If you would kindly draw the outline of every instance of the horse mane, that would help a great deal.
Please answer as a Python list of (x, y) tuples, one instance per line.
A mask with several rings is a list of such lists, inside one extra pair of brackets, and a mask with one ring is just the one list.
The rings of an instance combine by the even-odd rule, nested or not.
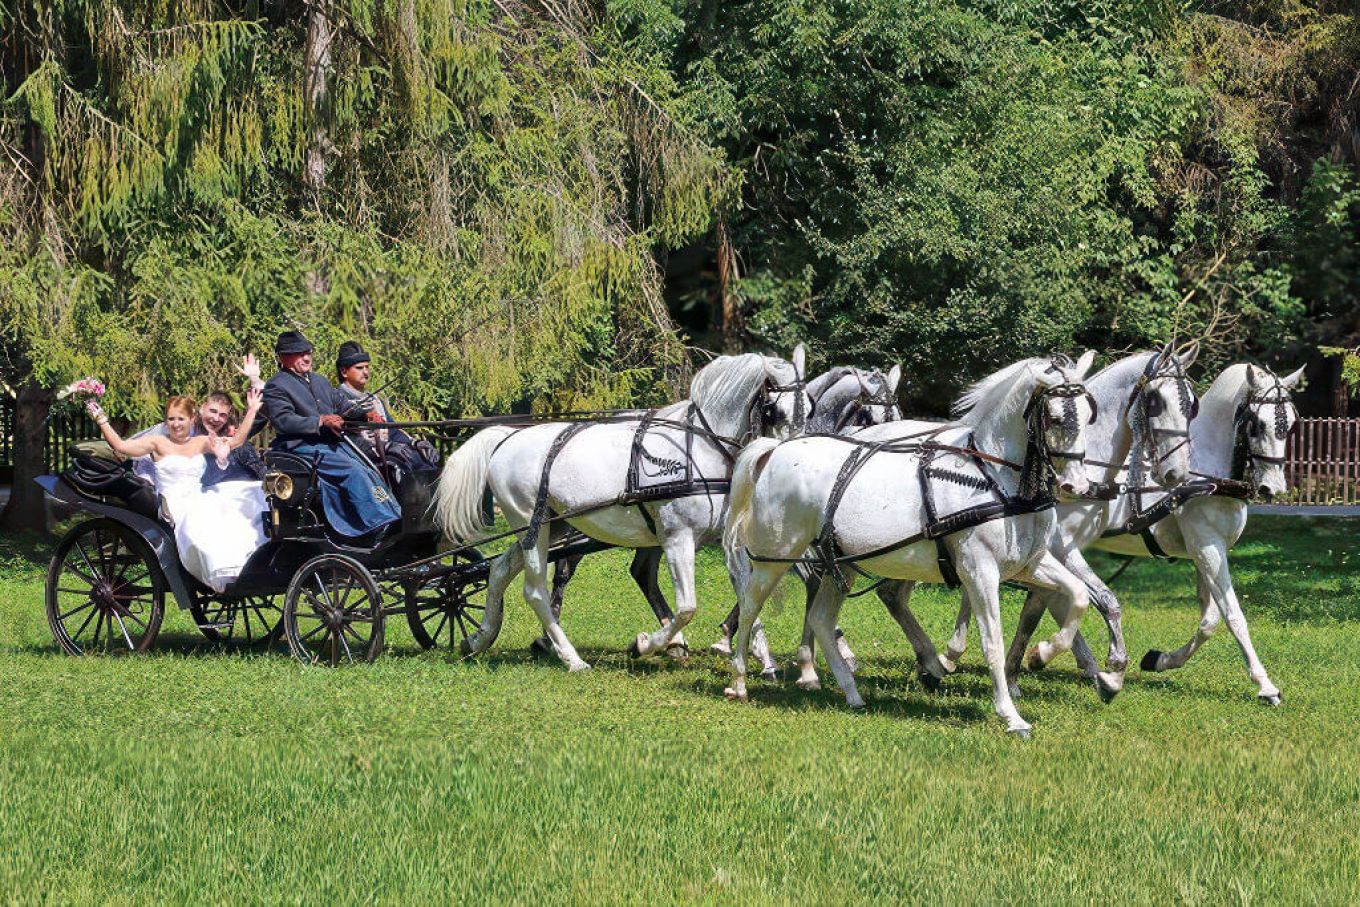
[(821, 395), (828, 391), (847, 375), (857, 371), (849, 365), (834, 366), (822, 374), (815, 377), (809, 381), (806, 389), (808, 394), (814, 401), (819, 399)]
[(1151, 358), (1157, 355), (1159, 351), (1143, 351), (1137, 353), (1133, 353), (1112, 363), (1085, 379), (1084, 383), (1089, 387), (1097, 381), (1124, 380), (1126, 371), (1137, 371), (1139, 375), (1145, 370)]
[(782, 383), (792, 382), (795, 378), (793, 365), (777, 358), (752, 353), (718, 357), (697, 372), (691, 382), (690, 397), (711, 419), (714, 414), (734, 414), (744, 411), (768, 375)]
[(975, 426), (984, 418), (994, 417), (999, 421), (1007, 418), (1020, 410), (1028, 401), (1028, 394), (1014, 394), (1014, 389), (1026, 378), (1037, 379), (1038, 372), (1051, 366), (1050, 360), (1043, 357), (1034, 357), (1014, 363), (974, 383), (955, 401), (952, 411), (957, 421), (964, 424)]
[[(1246, 398), (1246, 390), (1248, 386), (1248, 364), (1239, 362), (1225, 367), (1212, 382), (1209, 387), (1200, 397), (1202, 406), (1235, 405)], [(1274, 374), (1261, 366), (1256, 367), (1267, 375)]]

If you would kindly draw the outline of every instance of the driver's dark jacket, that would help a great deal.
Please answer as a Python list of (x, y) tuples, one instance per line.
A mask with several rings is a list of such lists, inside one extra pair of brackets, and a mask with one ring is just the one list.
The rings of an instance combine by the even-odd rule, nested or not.
[(351, 401), (340, 391), (332, 386), (325, 377), (315, 372), (300, 376), (288, 370), (279, 370), (265, 385), (263, 397), (263, 409), (276, 434), (274, 448), (288, 450), (302, 443), (319, 443), (325, 441), (320, 430), (320, 416), (327, 414), (343, 414), (351, 405)]

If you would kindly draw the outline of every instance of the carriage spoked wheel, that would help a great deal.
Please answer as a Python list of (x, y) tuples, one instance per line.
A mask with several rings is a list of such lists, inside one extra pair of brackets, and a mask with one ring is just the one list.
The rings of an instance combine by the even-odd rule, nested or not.
[(189, 609), (200, 631), (210, 642), (249, 646), (273, 644), (283, 633), (282, 608), (271, 596), (252, 596), (229, 600), (219, 599), (206, 592), (196, 591)]
[(65, 653), (75, 656), (96, 652), (117, 654), (145, 652), (154, 642), (163, 620), (165, 591), (155, 559), (146, 542), (131, 529), (111, 519), (96, 519), (79, 524), (66, 535), (58, 545), (48, 571), (45, 601), (46, 616), (56, 641)]
[(342, 555), (322, 555), (307, 562), (294, 576), (285, 594), (282, 619), (284, 634), (294, 657), (305, 664), (337, 666), (373, 661), (382, 650), (384, 633), (381, 593), (371, 573), (361, 563)]
[(457, 650), (460, 644), (481, 628), (484, 612), (489, 569), (483, 556), (473, 548), (451, 554), (452, 565), (460, 569), (430, 583), (409, 587), (406, 592), (406, 617), (413, 636), (422, 648), (448, 647)]

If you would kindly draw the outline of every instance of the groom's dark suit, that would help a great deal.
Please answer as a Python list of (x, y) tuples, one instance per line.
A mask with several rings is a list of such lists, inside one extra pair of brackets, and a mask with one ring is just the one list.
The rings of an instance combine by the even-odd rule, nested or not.
[(323, 505), (330, 525), (345, 536), (362, 536), (399, 519), (401, 513), (382, 479), (333, 434), (321, 428), (320, 417), (329, 414), (345, 414), (350, 405), (348, 398), (317, 373), (309, 372), (304, 375), (281, 369), (267, 383), (264, 390), (263, 409), (277, 434), (272, 447), (317, 460)]

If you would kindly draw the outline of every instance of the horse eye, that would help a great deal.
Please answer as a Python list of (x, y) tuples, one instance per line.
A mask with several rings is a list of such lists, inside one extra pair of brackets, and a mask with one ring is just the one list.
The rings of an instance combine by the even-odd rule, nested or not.
[(1146, 399), (1146, 412), (1149, 417), (1156, 417), (1161, 415), (1164, 410), (1164, 402), (1161, 396), (1155, 392), (1148, 392)]

